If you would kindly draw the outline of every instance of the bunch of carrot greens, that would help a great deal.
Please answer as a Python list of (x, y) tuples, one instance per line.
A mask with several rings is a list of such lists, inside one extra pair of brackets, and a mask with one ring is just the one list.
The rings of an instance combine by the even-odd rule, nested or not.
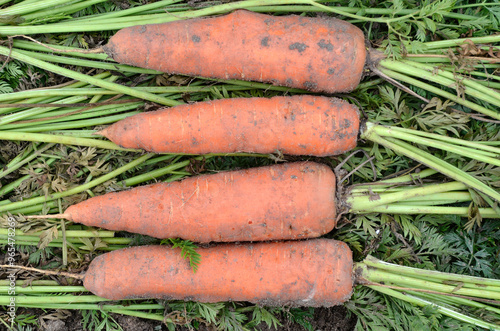
[[(192, 173), (209, 170), (217, 171), (272, 163), (269, 156), (246, 158), (216, 156), (192, 158), (180, 155), (141, 156), (94, 137), (96, 126), (106, 125), (137, 113), (137, 108), (154, 109), (161, 105), (171, 106), (188, 101), (247, 96), (269, 96), (304, 92), (254, 83), (235, 81), (221, 83), (203, 79), (181, 80), (150, 70), (118, 65), (102, 54), (58, 53), (55, 49), (68, 50), (77, 47), (97, 47), (100, 37), (91, 31), (112, 31), (142, 22), (156, 23), (223, 13), (239, 8), (278, 14), (330, 12), (363, 27), (369, 40), (385, 40), (372, 45), (385, 55), (371, 66), (372, 71), (384, 78), (402, 82), (407, 95), (377, 79), (366, 80), (353, 94), (365, 109), (381, 110), (367, 113), (370, 122), (392, 126), (368, 126), (365, 136), (377, 144), (360, 144), (359, 149), (368, 153), (329, 159), (333, 166), (344, 160), (343, 168), (352, 171), (350, 194), (356, 212), (389, 212), (385, 214), (348, 215), (335, 237), (350, 244), (359, 260), (370, 254), (389, 262), (490, 278), (499, 278), (495, 247), (500, 239), (497, 220), (482, 220), (499, 216), (494, 197), (498, 191), (498, 93), (498, 37), (491, 32), (498, 30), (497, 4), (476, 5), (464, 2), (436, 1), (418, 6), (399, 2), (379, 2), (377, 7), (361, 1), (339, 4), (328, 1), (244, 1), (219, 5), (201, 2), (196, 8), (182, 1), (161, 1), (124, 10), (104, 1), (57, 2), (57, 8), (51, 1), (24, 1), (13, 4), (5, 1), (1, 14), (6, 21), (0, 28), (2, 36), (29, 35), (49, 48), (25, 38), (6, 39), (0, 53), (11, 59), (4, 70), (13, 81), (27, 71), (38, 72), (48, 80), (55, 73), (75, 80), (52, 89), (22, 91), (0, 95), (0, 101), (8, 107), (0, 109), (0, 139), (15, 141), (2, 147), (3, 170), (0, 209), (2, 213), (27, 214), (60, 212), (68, 205), (87, 197), (153, 180), (176, 180)], [(455, 296), (437, 296), (437, 291), (454, 293), (481, 284), (497, 292), (496, 285), (464, 277), (442, 281), (437, 275), (420, 270), (418, 277), (402, 279), (404, 271), (413, 277), (416, 271), (392, 267), (368, 257), (360, 266), (369, 287), (359, 287), (346, 307), (358, 316), (358, 328), (458, 327), (471, 323), (479, 327), (494, 328), (499, 319), (498, 299), (487, 290), (479, 295), (497, 302), (483, 303)], [(307, 324), (300, 316), (308, 311), (287, 311), (233, 304), (174, 303), (142, 301), (131, 305), (95, 305), (101, 299), (86, 295), (58, 295), (60, 302), (55, 301), (56, 294), (65, 292), (82, 293), (82, 288), (44, 283), (33, 287), (26, 302), (19, 301), (19, 306), (53, 309), (80, 308), (89, 321), (113, 324), (111, 312), (165, 321), (170, 325), (199, 323), (200, 318), (225, 329), (249, 328), (261, 321), (277, 326), (276, 316), (288, 314), (295, 320)], [(20, 229), (36, 231), (32, 234), (18, 234), (20, 249), (28, 253), (34, 265), (69, 266), (73, 271), (86, 266), (85, 258), (101, 251), (141, 243), (137, 238), (114, 237), (115, 233), (101, 232), (58, 221), (33, 222), (18, 218)], [(473, 175), (466, 184), (473, 186), (480, 180), (484, 183), (471, 190), (459, 183), (453, 188), (422, 196), (408, 182), (428, 178), (443, 179), (429, 170), (368, 186), (363, 183), (416, 167), (429, 158), (419, 159), (420, 149), (428, 149), (447, 162), (439, 169), (449, 176), (459, 174), (456, 180), (463, 181), (459, 168)], [(457, 216), (432, 216), (431, 213), (467, 216), (468, 222)], [(417, 158), (417, 163), (399, 156), (391, 151)], [(61, 147), (57, 143), (98, 148)], [(374, 155), (373, 167), (366, 163), (368, 155)], [(380, 277), (390, 277), (390, 282), (381, 285)], [(102, 70), (84, 74), (88, 67)], [(405, 202), (399, 198), (417, 192)], [(366, 198), (374, 195), (382, 197), (379, 201)], [(448, 40), (430, 41), (437, 36)], [(172, 314), (164, 316), (166, 306)], [(422, 98), (427, 104), (422, 111)], [(460, 322), (447, 319), (451, 315)], [(386, 309), (371, 309), (377, 305)], [(483, 318), (470, 319), (475, 314)], [(462, 246), (471, 248), (460, 252)]]

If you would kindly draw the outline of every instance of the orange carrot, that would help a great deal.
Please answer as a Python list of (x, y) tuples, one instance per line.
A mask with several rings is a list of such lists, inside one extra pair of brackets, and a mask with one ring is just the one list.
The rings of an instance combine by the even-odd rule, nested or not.
[(145, 68), (155, 69), (164, 72), (224, 79), (239, 79), (253, 81), (268, 82), (278, 85), (330, 93), (351, 91), (359, 84), (364, 68), (366, 56), (365, 40), (362, 31), (350, 23), (332, 18), (315, 18), (296, 16), (273, 16), (242, 10), (238, 10), (230, 14), (209, 18), (201, 18), (151, 25), (135, 26), (123, 29), (114, 35), (104, 49), (107, 54), (118, 62)]
[(191, 300), (200, 302), (247, 301), (268, 306), (298, 305), (315, 307), (339, 305), (351, 297), (353, 286), (353, 267), (352, 252), (344, 242), (326, 239), (248, 244), (227, 244), (198, 249), (202, 259), (197, 272), (194, 274), (187, 261), (183, 259), (179, 250), (163, 246), (142, 246), (123, 249), (100, 255), (92, 261), (84, 279), (85, 288), (97, 295), (112, 300), (150, 298), (174, 300)]
[(99, 133), (124, 148), (139, 148), (158, 153), (184, 153), (193, 154), (247, 152), (264, 153), (272, 153), (280, 151), (286, 154), (324, 156), (341, 154), (355, 147), (359, 130), (359, 113), (357, 107), (339, 99), (307, 95), (299, 95), (290, 97), (224, 99), (166, 108), (155, 112), (141, 113), (117, 122)]
[(211, 242), (250, 241), (296, 239), (318, 237), (332, 230), (336, 223), (335, 192), (336, 177), (330, 168), (324, 165), (310, 162), (300, 162), (206, 175), (188, 178), (179, 182), (161, 183), (135, 188), (130, 190), (97, 196), (69, 207), (64, 214), (46, 216), (52, 218), (59, 217), (87, 225), (118, 231), (125, 231), (147, 235), (158, 238), (166, 238), (177, 237), (197, 242)]

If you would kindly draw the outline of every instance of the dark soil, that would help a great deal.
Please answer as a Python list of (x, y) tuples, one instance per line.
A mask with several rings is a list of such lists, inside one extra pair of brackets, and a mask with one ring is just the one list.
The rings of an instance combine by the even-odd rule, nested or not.
[[(315, 309), (314, 318), (309, 321), (313, 331), (353, 331), (357, 320), (354, 316), (346, 320), (347, 311), (343, 306), (328, 308), (319, 308)], [(129, 316), (125, 316), (116, 314), (112, 314), (113, 317), (123, 329), (125, 331), (164, 331), (168, 329), (160, 322)], [(38, 328), (32, 330), (45, 331), (92, 331), (90, 330), (84, 330), (82, 324), (82, 315), (77, 311), (72, 311), (70, 316), (63, 320), (44, 320), (43, 325)], [(276, 330), (278, 331), (302, 331), (306, 329), (303, 326), (283, 318), (279, 322), (283, 325)], [(216, 327), (201, 324), (197, 331), (216, 331)], [(31, 310), (32, 314), (44, 316), (44, 312), (36, 310)], [(257, 328), (263, 331), (270, 330), (264, 323)], [(177, 327), (179, 331), (191, 330), (185, 327)], [(1, 326), (0, 330), (3, 330)]]
[[(357, 321), (355, 316), (351, 316), (351, 318), (347, 319), (347, 310), (342, 306), (336, 306), (331, 308), (316, 308), (314, 311), (314, 318), (310, 322), (313, 331), (353, 331)], [(277, 329), (280, 331), (300, 331), (304, 330), (304, 327), (296, 323), (295, 324), (287, 320), (281, 322), (283, 326)]]

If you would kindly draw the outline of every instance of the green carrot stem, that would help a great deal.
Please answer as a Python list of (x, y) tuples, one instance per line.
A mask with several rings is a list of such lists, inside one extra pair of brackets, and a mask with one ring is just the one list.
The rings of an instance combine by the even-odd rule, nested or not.
[[(19, 50), (28, 50), (32, 51), (49, 53), (62, 54), (66, 56), (74, 56), (80, 58), (87, 58), (96, 60), (105, 61), (108, 63), (117, 63), (105, 53), (85, 53), (86, 49), (59, 45), (55, 44), (47, 44), (41, 45), (34, 42), (20, 39), (13, 39), (13, 47)], [(68, 52), (72, 50), (75, 52)]]
[[(55, 304), (84, 303), (101, 302), (111, 301), (94, 295), (81, 295), (77, 296), (73, 295), (61, 295), (59, 296), (16, 296), (15, 299), (16, 305), (35, 304), (42, 304), (46, 303)], [(0, 305), (8, 305), (10, 298), (9, 296), (0, 296)]]
[(447, 176), (463, 183), (481, 192), (490, 196), (500, 202), (500, 193), (480, 181), (472, 176), (442, 160), (410, 144), (391, 138), (387, 139), (382, 137), (391, 129), (382, 126), (369, 123), (366, 124), (366, 130), (360, 135), (364, 138), (370, 140), (386, 147), (394, 151), (394, 152), (402, 154), (412, 159), (438, 171)]
[(404, 200), (415, 197), (424, 196), (430, 194), (453, 191), (456, 190), (462, 190), (467, 187), (461, 182), (450, 182), (452, 183), (437, 184), (406, 190), (399, 192), (385, 194), (381, 194), (377, 197), (369, 196), (359, 196), (353, 197), (347, 196), (346, 201), (350, 206), (349, 212), (353, 213), (370, 211), (372, 208)]
[[(57, 281), (51, 280), (31, 280), (33, 281), (25, 280), (16, 280), (15, 282), (16, 286), (30, 285), (43, 286), (60, 286), (60, 285)], [(11, 282), (10, 280), (6, 279), (1, 279), (0, 282), (0, 286), (9, 286)]]
[(51, 63), (55, 63), (73, 65), (85, 67), (97, 68), (107, 70), (114, 70), (122, 72), (126, 72), (144, 74), (161, 74), (161, 72), (155, 70), (149, 69), (140, 68), (127, 65), (112, 63), (108, 63), (99, 61), (95, 61), (55, 55), (51, 54), (39, 53), (23, 50), (18, 49), (17, 52), (26, 56), (29, 56), (35, 59), (46, 61)]
[(138, 6), (123, 10), (112, 12), (106, 13), (98, 17), (80, 20), (80, 22), (92, 22), (98, 20), (104, 21), (115, 17), (132, 16), (136, 16), (136, 14), (153, 9), (161, 8), (177, 3), (181, 2), (183, 0), (165, 0)]
[(17, 207), (14, 209), (10, 209), (10, 205), (11, 201), (9, 204), (2, 204), (1, 206), (5, 208), (10, 212), (13, 214), (25, 214), (40, 213), (42, 210), (46, 210), (46, 208), (50, 208), (49, 211), (53, 209), (53, 208), (57, 208), (57, 203), (54, 201), (47, 201), (49, 202), (35, 204), (24, 207)]
[[(174, 171), (185, 167), (189, 165), (191, 161), (187, 159), (186, 161), (178, 162), (159, 169), (154, 170), (147, 173), (132, 177), (128, 178), (123, 181), (126, 186), (133, 186), (165, 175)], [(205, 157), (198, 157), (197, 160), (201, 160)]]
[(352, 193), (360, 191), (363, 191), (367, 189), (373, 189), (379, 186), (382, 187), (388, 187), (386, 186), (392, 187), (397, 184), (401, 184), (416, 183), (414, 182), (428, 177), (437, 173), (437, 171), (433, 169), (428, 168), (421, 171), (400, 176), (371, 183), (361, 184), (355, 184), (350, 186), (350, 192)]
[(95, 139), (79, 138), (70, 137), (66, 136), (58, 136), (47, 134), (32, 133), (16, 132), (12, 132), (0, 131), (0, 140), (30, 141), (65, 144), (72, 145), (83, 146), (101, 148), (114, 150), (135, 151), (137, 150), (126, 149), (122, 148), (115, 144), (108, 141), (104, 141)]
[[(0, 102), (5, 102), (34, 97), (51, 97), (76, 96), (115, 95), (119, 92), (100, 88), (60, 88), (58, 89), (42, 89), (28, 90), (17, 92), (2, 94), (0, 94)], [(247, 91), (249, 87), (241, 86), (224, 85), (222, 86), (162, 86), (158, 87), (152, 86), (143, 86), (131, 87), (133, 88), (142, 91), (158, 94), (182, 93), (186, 93), (209, 92), (214, 89), (220, 91), (224, 89), (229, 92), (232, 91)], [(27, 103), (36, 103), (34, 102), (24, 102)]]
[(419, 292), (418, 296), (424, 299), (435, 302), (445, 302), (450, 305), (458, 306), (458, 305), (462, 306), (466, 306), (473, 307), (485, 310), (494, 312), (500, 315), (500, 309), (486, 304), (468, 299), (452, 296), (445, 296), (434, 294), (429, 293), (425, 293)]
[[(99, 3), (105, 2), (107, 0), (89, 0), (75, 3), (62, 7), (58, 7), (50, 9), (46, 9), (22, 16), (27, 21), (34, 21), (38, 24), (37, 19), (42, 21), (46, 18), (49, 18), (58, 15), (62, 14), (69, 15)], [(31, 26), (33, 22), (30, 22)]]
[(364, 264), (370, 267), (379, 269), (394, 273), (399, 275), (403, 275), (421, 277), (442, 281), (453, 281), (463, 283), (477, 284), (479, 286), (487, 286), (500, 287), (500, 280), (487, 278), (478, 277), (442, 272), (409, 267), (394, 264), (382, 261), (372, 256), (367, 256), (363, 261)]
[[(86, 230), (66, 230), (66, 237), (69, 238), (110, 238), (114, 237), (115, 233), (114, 231), (100, 230), (92, 230), (94, 231)], [(35, 236), (39, 238), (43, 233), (41, 230), (40, 232), (24, 233), (23, 231), (16, 229), (15, 231), (15, 235), (17, 238), (21, 238), (24, 236)], [(9, 234), (8, 229), (4, 228), (0, 228), (0, 234), (5, 236)]]
[[(125, 248), (130, 245), (108, 245), (105, 247), (100, 247), (96, 249), (99, 251), (111, 251)], [(39, 242), (30, 240), (27, 241), (23, 240), (16, 240), (16, 245), (25, 246), (38, 246)], [(81, 245), (75, 244), (71, 242), (66, 242), (69, 247), (78, 252), (81, 250), (85, 250), (86, 246), (82, 243)], [(63, 243), (60, 241), (53, 241), (49, 243), (48, 242), (47, 247), (63, 248)], [(5, 245), (9, 243), (7, 239), (0, 238), (0, 244)]]
[[(401, 60), (400, 62), (418, 69), (418, 70), (414, 71), (417, 75), (420, 73), (427, 72), (426, 77), (429, 78), (434, 77), (434, 82), (443, 82), (443, 85), (449, 86), (463, 84), (464, 86), (464, 92), (470, 94), (494, 105), (500, 106), (500, 93), (494, 90), (484, 86), (464, 76), (460, 76), (458, 77), (451, 72), (421, 63), (405, 60)], [(402, 67), (401, 70), (407, 73)]]
[(125, 86), (95, 78), (94, 77), (54, 65), (50, 63), (22, 54), (16, 50), (12, 49), (11, 51), (6, 47), (0, 46), (0, 54), (6, 56), (13, 58), (54, 73), (85, 82), (89, 84), (116, 91), (125, 94), (161, 104), (163, 105), (172, 106), (181, 104), (180, 102), (165, 98), (146, 92), (139, 91), (135, 89)]
[[(132, 242), (132, 238), (108, 238), (104, 237), (99, 239), (106, 244), (115, 245), (128, 245)], [(76, 244), (77, 246), (82, 244), (81, 237), (69, 237), (64, 240), (63, 238), (52, 239), (51, 243), (58, 243), (63, 244), (64, 242), (69, 243)], [(20, 236), (16, 236), (16, 244), (18, 240), (25, 242), (31, 242), (35, 244), (38, 244), (40, 240), (40, 236), (28, 235), (22, 235)], [(8, 241), (8, 235), (0, 234), (0, 240)], [(93, 238), (92, 236), (87, 238)]]
[(406, 204), (412, 204), (416, 202), (421, 202), (425, 204), (431, 203), (432, 204), (438, 201), (451, 201), (447, 203), (451, 203), (468, 201), (472, 200), (470, 192), (445, 192), (443, 193), (427, 194), (427, 195), (410, 198), (400, 202)]
[[(161, 310), (161, 313), (157, 314), (150, 313), (157, 317), (162, 316), (165, 309), (165, 307), (160, 304), (153, 304), (149, 303), (126, 305), (120, 305), (114, 304), (110, 305), (102, 304), (89, 304), (83, 303), (73, 304), (69, 304), (62, 306), (64, 304), (53, 304), (55, 305), (49, 303), (45, 304), (40, 304), (35, 306), (37, 308), (52, 309), (67, 309), (90, 310), (101, 310), (110, 312), (114, 312), (115, 309), (123, 310), (127, 312), (137, 312), (137, 310)], [(35, 307), (28, 304), (26, 304), (22, 307)], [(127, 315), (126, 313), (123, 315)]]
[[(0, 126), (25, 119), (31, 116), (43, 113), (48, 112), (52, 110), (60, 108), (55, 106), (56, 107), (36, 107), (25, 110), (27, 111), (22, 111), (7, 115), (0, 118)], [(78, 103), (89, 98), (86, 96), (77, 96), (75, 97), (70, 97), (55, 101), (56, 104), (63, 103), (63, 104), (67, 103), (69, 104), (74, 103)]]
[[(370, 213), (396, 214), (419, 215), (456, 215), (462, 217), (469, 217), (469, 207), (448, 207), (438, 206), (440, 207), (432, 206), (418, 206), (406, 205), (392, 204), (390, 205), (380, 206), (371, 208)], [(482, 218), (500, 218), (500, 214), (497, 213), (494, 209), (490, 208), (479, 208), (479, 212)]]
[[(93, 180), (87, 183), (63, 192), (58, 192), (51, 194), (48, 198), (43, 197), (39, 197), (28, 199), (22, 201), (14, 202), (8, 205), (0, 206), (0, 212), (3, 212), (20, 208), (31, 206), (64, 197), (83, 192), (91, 188), (101, 184), (119, 175), (124, 172), (129, 170), (139, 165), (143, 162), (152, 157), (154, 154), (146, 154), (127, 164), (107, 174)], [(68, 138), (66, 137), (59, 137), (62, 138)]]
[[(2, 126), (2, 130), (9, 131), (36, 132), (59, 130), (68, 129), (78, 127), (86, 127), (83, 125), (75, 126), (75, 123), (87, 123), (84, 121), (89, 121), (87, 126), (100, 125), (91, 123), (100, 123), (100, 117), (105, 117), (109, 115), (128, 116), (139, 113), (141, 112), (136, 109), (144, 104), (140, 102), (117, 105), (102, 106), (91, 109), (79, 108), (72, 110), (65, 109), (65, 110), (53, 112), (39, 116), (30, 117), (26, 122), (18, 122), (11, 124)], [(51, 125), (58, 126), (54, 129), (51, 129)]]
[[(87, 292), (89, 292), (82, 286), (62, 286), (34, 286), (26, 287), (16, 286), (15, 289), (16, 295), (19, 294), (46, 293), (54, 292), (61, 293)], [(9, 286), (0, 286), (0, 293), (7, 293), (9, 290)]]
[(422, 136), (414, 135), (408, 132), (403, 132), (396, 130), (389, 129), (384, 131), (384, 137), (391, 137), (413, 142), (414, 143), (436, 148), (454, 153), (463, 156), (483, 162), (493, 164), (500, 167), (500, 159), (494, 158), (500, 156), (500, 154), (488, 153), (492, 156), (485, 155), (483, 154), (487, 153), (480, 150), (474, 149), (467, 147), (458, 146), (445, 142), (442, 140), (438, 140), (426, 138)]
[(398, 127), (391, 127), (391, 131), (396, 131), (400, 133), (406, 133), (410, 135), (414, 135), (426, 137), (430, 139), (443, 141), (457, 145), (460, 145), (482, 150), (486, 151), (493, 154), (485, 154), (494, 157), (500, 155), (500, 148), (490, 146), (482, 142), (476, 141), (470, 141), (463, 139), (455, 138), (447, 136), (416, 130), (409, 129)]
[(441, 306), (441, 305), (424, 300), (413, 295), (401, 293), (397, 291), (379, 286), (373, 285), (369, 285), (368, 287), (382, 293), (393, 297), (413, 304), (419, 306), (423, 307), (427, 306), (431, 306), (435, 308), (442, 314), (467, 323), (488, 329), (493, 330), (499, 330), (499, 328), (495, 325), (473, 317), (468, 316), (451, 309)]
[(446, 98), (458, 104), (462, 105), (478, 112), (496, 119), (500, 119), (499, 113), (485, 107), (479, 105), (471, 101), (461, 98), (456, 95), (450, 93), (439, 88), (423, 82), (420, 80), (412, 78), (404, 74), (388, 69), (384, 67), (387, 62), (384, 62), (384, 66), (382, 65), (378, 68), (382, 73), (394, 79), (405, 82), (428, 91), (435, 94)]
[(15, 130), (20, 131), (27, 133), (34, 132), (43, 132), (57, 130), (70, 129), (90, 127), (107, 124), (114, 123), (121, 120), (134, 115), (141, 113), (140, 111), (133, 111), (125, 113), (116, 115), (87, 119), (76, 121), (65, 121), (60, 123), (56, 123), (44, 125), (34, 125), (27, 127), (20, 127)]
[(413, 277), (410, 277), (381, 270), (375, 269), (371, 269), (368, 276), (368, 280), (372, 282), (380, 283), (402, 287), (409, 287), (417, 289), (423, 289), (436, 292), (447, 293), (465, 296), (483, 298), (490, 300), (500, 300), (500, 292), (487, 289), (487, 287), (479, 289), (475, 288), (467, 288), (458, 284), (454, 286), (421, 279)]
[[(106, 311), (112, 313), (137, 317), (147, 319), (165, 322), (168, 321), (172, 323), (172, 320), (163, 316), (163, 312), (157, 314), (151, 313), (142, 312), (134, 310), (128, 309), (128, 305), (123, 309), (117, 308), (116, 309), (117, 305), (88, 304), (82, 303), (52, 304), (48, 303), (46, 304), (24, 304), (21, 306), (28, 308), (56, 309), (64, 309), (91, 310)], [(143, 309), (152, 309), (147, 306)], [(164, 310), (164, 306), (162, 309)]]
[(61, 5), (62, 3), (74, 1), (75, 0), (43, 0), (45, 1), (40, 1), (28, 3), (24, 2), (19, 3), (16, 5), (5, 8), (0, 10), (0, 15), (20, 15), (32, 12), (43, 9)]
[(472, 42), (475, 44), (485, 44), (496, 43), (500, 42), (500, 35), (489, 35), (491, 36), (477, 37), (463, 38), (447, 40), (428, 42), (424, 43), (424, 48), (428, 50), (440, 49), (444, 50), (455, 47)]

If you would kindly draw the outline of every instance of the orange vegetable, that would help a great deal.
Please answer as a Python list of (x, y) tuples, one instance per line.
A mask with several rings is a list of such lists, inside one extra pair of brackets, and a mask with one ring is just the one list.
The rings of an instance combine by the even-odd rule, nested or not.
[(365, 40), (362, 31), (350, 23), (332, 18), (315, 18), (296, 16), (273, 16), (242, 10), (238, 10), (230, 14), (209, 18), (199, 18), (152, 25), (135, 26), (122, 29), (113, 36), (104, 48), (105, 52), (117, 62), (172, 73), (226, 79), (237, 79), (272, 83), (278, 85), (330, 93), (351, 91), (359, 84), (364, 68), (366, 56)]
[(248, 244), (226, 244), (197, 249), (202, 258), (197, 271), (194, 274), (187, 261), (183, 259), (179, 250), (163, 246), (145, 246), (133, 247), (115, 251), (98, 256), (92, 261), (84, 279), (85, 288), (97, 295), (112, 300), (150, 298), (182, 300), (191, 300), (200, 302), (247, 301), (268, 306), (296, 305), (317, 307), (338, 305), (348, 300), (352, 294), (353, 284), (353, 267), (352, 252), (344, 242), (326, 239)]
[(359, 113), (357, 107), (339, 99), (319, 96), (298, 95), (290, 97), (279, 96), (271, 98), (244, 98), (224, 99), (166, 108), (158, 111), (141, 113), (122, 120), (110, 126), (99, 133), (122, 147), (131, 148), (139, 148), (158, 153), (181, 153), (196, 154), (246, 152), (265, 153), (283, 152), (284, 154), (325, 156), (341, 154), (355, 147), (359, 130)]
[(59, 217), (87, 225), (118, 231), (126, 231), (161, 238), (179, 237), (197, 242), (205, 242), (218, 241), (222, 242), (296, 239), (318, 237), (332, 230), (336, 223), (335, 186), (335, 175), (328, 166), (310, 162), (301, 162), (277, 165), (187, 178), (179, 182), (160, 183), (94, 197), (70, 207), (61, 215), (50, 215), (46, 217)]

